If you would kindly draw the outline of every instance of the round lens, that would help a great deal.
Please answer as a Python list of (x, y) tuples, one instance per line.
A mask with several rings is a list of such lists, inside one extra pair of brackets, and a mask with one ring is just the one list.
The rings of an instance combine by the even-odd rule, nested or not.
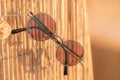
[[(44, 13), (41, 13), (34, 16), (37, 17), (41, 23), (42, 22), (52, 33), (55, 33), (55, 30), (56, 24), (52, 17)], [(33, 39), (40, 41), (42, 40), (46, 40), (50, 38), (50, 36), (49, 36), (43, 32), (44, 31), (37, 29), (39, 28), (34, 28), (30, 29), (29, 33)], [(32, 26), (45, 27), (43, 25), (39, 25), (32, 19), (30, 19), (27, 24), (27, 26)]]
[[(72, 40), (64, 42), (64, 44), (70, 48), (72, 50), (78, 55), (81, 57), (83, 56), (83, 49), (81, 45), (77, 42), (75, 41), (70, 41)], [(71, 52), (67, 50), (67, 55), (68, 55), (67, 59), (69, 59), (67, 61), (69, 62), (66, 64), (70, 66), (75, 65), (80, 62), (80, 58), (79, 61), (75, 56), (71, 55), (74, 53), (71, 53)], [(59, 46), (57, 49), (56, 54), (57, 59), (63, 64), (65, 63), (65, 53), (62, 47)]]

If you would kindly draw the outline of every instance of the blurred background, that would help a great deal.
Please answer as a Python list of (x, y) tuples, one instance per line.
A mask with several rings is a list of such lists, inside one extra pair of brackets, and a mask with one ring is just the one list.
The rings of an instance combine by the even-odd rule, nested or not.
[(120, 80), (120, 0), (87, 0), (88, 19), (89, 26), (91, 38), (92, 53), (93, 59), (94, 79), (95, 80)]

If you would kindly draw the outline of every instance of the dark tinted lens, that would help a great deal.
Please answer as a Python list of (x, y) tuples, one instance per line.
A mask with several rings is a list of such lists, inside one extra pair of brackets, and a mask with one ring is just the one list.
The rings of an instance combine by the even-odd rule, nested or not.
[[(40, 13), (41, 14), (34, 15), (49, 29), (52, 33), (55, 33), (55, 30), (56, 24), (52, 17), (51, 17), (48, 15), (44, 13)], [(51, 38), (45, 34), (45, 33), (40, 30), (39, 31), (36, 27), (36, 29), (31, 29), (29, 32), (32, 38), (36, 40), (45, 40)], [(39, 25), (32, 19), (30, 19), (27, 24), (27, 26), (34, 26), (43, 27), (45, 26)]]
[(32, 38), (33, 39), (38, 41), (43, 40), (45, 40), (49, 38), (46, 34), (45, 34), (39, 29), (33, 26), (32, 27), (28, 27), (28, 30), (27, 30), (29, 34)]
[[(63, 43), (66, 45), (72, 50), (76, 53), (81, 57), (82, 57), (83, 53), (83, 49), (81, 45), (77, 42), (75, 41), (67, 41)], [(65, 54), (63, 49), (61, 49), (63, 48), (59, 46), (56, 52), (56, 56), (59, 61), (63, 64), (64, 64), (65, 60)], [(71, 66), (77, 64), (79, 62), (81, 61), (79, 60), (75, 57), (74, 57), (70, 51), (67, 51), (68, 55), (68, 65)]]

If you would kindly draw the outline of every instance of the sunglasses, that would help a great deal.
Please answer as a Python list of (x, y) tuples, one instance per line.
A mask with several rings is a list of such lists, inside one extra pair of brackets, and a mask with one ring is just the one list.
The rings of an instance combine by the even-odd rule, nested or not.
[[(59, 36), (54, 34), (56, 29), (56, 23), (52, 17), (44, 13), (42, 13), (34, 15), (32, 14), (34, 13), (30, 12), (27, 14), (31, 17), (27, 24), (28, 27), (27, 28), (23, 28), (12, 30), (11, 33), (14, 34), (25, 31), (27, 31), (27, 32), (30, 36), (33, 39), (37, 41), (41, 41), (49, 39), (51, 39), (57, 43), (59, 45), (56, 52), (56, 56), (57, 60), (61, 62), (64, 66), (64, 75), (67, 75), (67, 66), (71, 66), (76, 64), (82, 61), (83, 52), (83, 48), (78, 42), (71, 40), (64, 42), (63, 41)], [(60, 42), (58, 39), (58, 38), (61, 40)]]

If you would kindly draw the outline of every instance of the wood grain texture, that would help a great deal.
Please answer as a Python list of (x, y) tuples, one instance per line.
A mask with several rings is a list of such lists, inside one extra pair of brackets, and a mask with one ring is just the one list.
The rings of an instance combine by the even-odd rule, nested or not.
[(27, 23), (30, 18), (27, 14), (29, 9), (35, 14), (37, 14), (41, 12), (46, 13), (52, 17), (56, 22), (56, 32), (55, 34), (59, 35), (64, 40), (62, 41), (73, 40), (78, 42), (83, 46), (84, 50), (84, 54), (83, 61), (84, 59), (84, 64), (82, 65), (79, 63), (76, 65), (68, 67), (68, 75), (66, 76), (63, 75), (63, 66), (56, 58), (56, 50), (58, 46), (55, 42), (49, 39), (50, 40), (42, 41), (36, 41), (31, 38), (28, 34), (27, 32), (22, 32), (14, 35), (10, 34), (8, 38), (4, 40), (0, 40), (1, 45), (0, 46), (0, 57), (3, 57), (0, 61), (0, 80), (93, 80), (93, 79), (92, 58), (90, 44), (90, 40), (88, 31), (86, 9), (85, 4), (86, 4), (85, 0), (0, 0), (0, 17), (8, 15), (8, 16), (3, 19), (8, 22), (10, 25), (12, 29), (27, 27)]

